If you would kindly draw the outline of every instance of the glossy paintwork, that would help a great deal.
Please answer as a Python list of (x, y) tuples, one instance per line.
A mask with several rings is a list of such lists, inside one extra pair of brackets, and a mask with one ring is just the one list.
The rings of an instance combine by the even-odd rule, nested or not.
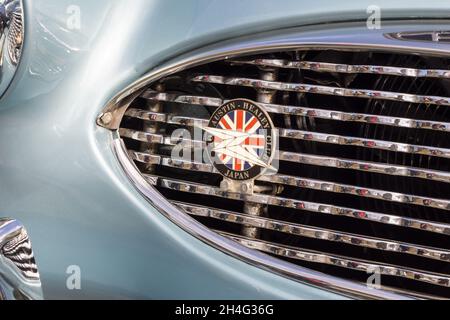
[[(266, 298), (338, 298), (338, 296), (273, 274), (234, 259), (188, 235), (157, 212), (139, 195), (121, 169), (110, 147), (111, 133), (95, 124), (96, 117), (107, 102), (118, 92), (156, 66), (181, 54), (203, 46), (238, 36), (314, 23), (363, 19), (367, 18), (366, 7), (373, 1), (351, 1), (337, 5), (335, 1), (209, 1), (77, 0), (25, 0), (26, 33), (23, 57), (14, 80), (0, 101), (0, 215), (20, 219), (28, 229), (40, 270), (44, 292), (47, 298)], [(405, 18), (416, 16), (440, 17), (450, 13), (450, 5), (445, 1), (378, 1), (386, 17)], [(81, 290), (67, 290), (66, 285), (66, 268), (77, 264), (81, 269)], [(67, 30), (67, 6), (76, 4), (81, 8), (81, 30)]]

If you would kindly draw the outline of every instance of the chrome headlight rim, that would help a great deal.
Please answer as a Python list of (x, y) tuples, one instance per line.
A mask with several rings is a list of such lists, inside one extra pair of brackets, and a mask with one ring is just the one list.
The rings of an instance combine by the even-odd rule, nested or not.
[(4, 93), (10, 85), (18, 68), (22, 56), (25, 34), (25, 30), (23, 6), (22, 0), (0, 0), (0, 96)]

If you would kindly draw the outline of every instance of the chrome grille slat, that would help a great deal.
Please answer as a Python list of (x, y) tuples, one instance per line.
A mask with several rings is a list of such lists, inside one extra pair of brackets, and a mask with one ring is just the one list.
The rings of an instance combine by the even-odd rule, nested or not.
[(165, 141), (164, 137), (162, 135), (140, 131), (134, 130), (133, 129), (119, 128), (119, 133), (122, 137), (126, 137), (135, 140), (150, 143), (164, 143)]
[(178, 144), (181, 144), (185, 146), (190, 146), (193, 148), (203, 148), (206, 144), (202, 141), (187, 139), (180, 137), (172, 137), (166, 136), (159, 134), (150, 133), (142, 131), (130, 129), (120, 128), (119, 133), (122, 137), (125, 137), (134, 140), (152, 144), (163, 144), (169, 146), (174, 146)]
[(338, 64), (334, 63), (307, 61), (293, 61), (282, 59), (254, 59), (252, 60), (232, 60), (231, 64), (244, 64), (265, 67), (287, 68), (296, 69), (308, 70), (322, 72), (349, 73), (361, 73), (381, 75), (388, 75), (412, 77), (425, 77), (450, 79), (450, 70), (432, 69), (421, 69), (398, 67), (385, 66), (367, 65)]
[[(278, 133), (280, 137), (316, 142), (325, 143), (348, 146), (355, 146), (383, 150), (400, 152), (433, 156), (446, 158), (450, 158), (450, 149), (402, 143), (392, 141), (368, 139), (357, 137), (346, 136), (294, 129), (278, 128)], [(210, 120), (191, 117), (179, 116), (167, 114), (164, 118), (153, 112), (130, 108), (125, 115), (144, 120), (148, 120), (172, 124), (187, 126), (206, 127)]]
[(367, 172), (398, 176), (419, 178), (450, 183), (450, 173), (442, 171), (422, 169), (423, 168), (410, 167), (372, 162), (347, 159), (343, 159), (331, 157), (311, 155), (302, 154), (283, 151), (279, 151), (279, 159), (285, 161), (296, 162), (309, 165), (329, 167), (344, 169), (349, 169)]
[(160, 165), (172, 167), (180, 169), (189, 170), (193, 170), (202, 172), (213, 173), (217, 173), (217, 172), (214, 167), (210, 164), (206, 163), (192, 162), (174, 159), (168, 158), (169, 157), (165, 157), (160, 159)]
[(308, 141), (350, 146), (356, 146), (375, 149), (408, 153), (450, 158), (450, 149), (432, 147), (395, 142), (383, 140), (377, 140), (346, 136), (322, 133), (292, 129), (287, 129), (281, 128), (279, 132), (280, 137), (299, 139)]
[[(377, 124), (403, 128), (425, 129), (429, 130), (444, 131), (450, 132), (450, 123), (397, 117), (358, 113), (345, 112), (334, 110), (329, 110), (318, 108), (309, 108), (296, 106), (262, 103), (258, 103), (264, 107), (267, 112), (323, 119), (347, 122), (357, 122), (371, 124)], [(143, 93), (142, 97), (149, 100), (170, 102), (195, 105), (204, 106), (217, 107), (230, 100), (200, 96), (174, 94), (160, 93), (152, 90), (148, 90)]]
[(154, 121), (163, 122), (167, 122), (167, 117), (165, 113), (161, 113), (149, 111), (134, 108), (130, 108), (126, 110), (125, 115), (127, 116), (136, 118), (144, 120)]
[[(403, 128), (424, 129), (450, 132), (450, 123), (446, 122), (441, 122), (404, 118), (394, 117), (360, 113), (346, 112), (316, 108), (307, 108), (303, 107), (259, 102), (259, 104), (264, 107), (267, 112), (321, 119), (349, 122), (358, 122), (372, 124), (377, 124)], [(208, 97), (161, 93), (152, 90), (148, 90), (143, 93), (143, 98), (154, 101), (163, 101), (202, 106), (217, 107), (230, 100)]]
[(196, 105), (217, 107), (221, 106), (221, 105), (229, 100), (223, 100), (223, 99), (205, 96), (200, 96), (188, 95), (172, 93), (158, 92), (150, 89), (143, 92), (141, 96), (142, 98), (150, 100), (170, 102), (185, 104), (189, 104)]
[(317, 190), (333, 192), (353, 195), (361, 197), (365, 197), (387, 201), (426, 206), (444, 210), (450, 210), (450, 200), (440, 199), (409, 194), (395, 192), (384, 190), (363, 187), (354, 185), (342, 184), (333, 182), (286, 175), (277, 174), (277, 175), (259, 177), (259, 181), (263, 181)]
[[(362, 187), (354, 185), (343, 184), (334, 182), (280, 174), (266, 176), (261, 176), (256, 180), (267, 182), (292, 186), (330, 192), (340, 193), (386, 201), (418, 205), (422, 206), (431, 207), (444, 210), (450, 210), (450, 200), (441, 199), (401, 193), (384, 190)], [(134, 160), (151, 164), (158, 164), (186, 170), (191, 170), (209, 173), (218, 173), (210, 163), (200, 163), (179, 159), (175, 159), (142, 153), (130, 150), (129, 152)], [(142, 159), (148, 159), (144, 162)], [(136, 153), (139, 155), (134, 155)]]
[(128, 154), (130, 157), (132, 159), (139, 162), (149, 164), (160, 164), (161, 161), (161, 157), (159, 156), (154, 155), (142, 152), (140, 152), (132, 150), (128, 150)]
[(172, 179), (165, 178), (153, 175), (144, 174), (144, 176), (150, 184), (177, 191), (207, 195), (242, 201), (265, 204), (325, 214), (341, 216), (357, 219), (417, 229), (425, 231), (450, 235), (450, 225), (444, 223), (440, 223), (417, 219), (407, 217), (403, 217), (387, 214), (354, 209), (331, 205), (286, 198), (262, 194), (246, 194), (227, 192), (213, 186)]
[(160, 122), (164, 123), (180, 125), (189, 126), (207, 126), (209, 121), (206, 119), (197, 118), (193, 117), (180, 116), (168, 114), (163, 114), (150, 111), (147, 111), (134, 108), (130, 108), (126, 111), (125, 115), (130, 117), (139, 119), (143, 120)]
[(404, 243), (392, 240), (383, 239), (353, 234), (327, 229), (291, 223), (283, 221), (222, 210), (220, 210), (208, 207), (189, 204), (175, 201), (174, 203), (191, 215), (213, 218), (219, 220), (261, 228), (316, 239), (338, 242), (347, 244), (357, 246), (386, 251), (390, 251), (420, 256), (426, 258), (450, 262), (450, 251), (427, 247), (422, 246), (409, 243)]
[(281, 245), (277, 245), (266, 241), (250, 239), (235, 235), (217, 231), (219, 233), (242, 244), (247, 247), (283, 257), (311, 262), (331, 265), (369, 273), (375, 269), (379, 270), (380, 274), (384, 275), (400, 277), (432, 284), (446, 287), (450, 287), (450, 278), (445, 275), (435, 274), (413, 269), (390, 265), (382, 264), (376, 262), (354, 259), (346, 257), (307, 250), (300, 250), (296, 248)]
[(257, 89), (263, 89), (281, 91), (289, 91), (303, 93), (330, 95), (346, 97), (353, 97), (375, 99), (380, 99), (404, 102), (415, 103), (441, 105), (450, 106), (450, 98), (439, 96), (432, 96), (418, 95), (385, 91), (362, 89), (351, 89), (327, 86), (301, 83), (288, 83), (247, 78), (235, 77), (228, 77), (212, 75), (199, 75), (192, 78), (191, 81), (215, 84), (250, 87)]

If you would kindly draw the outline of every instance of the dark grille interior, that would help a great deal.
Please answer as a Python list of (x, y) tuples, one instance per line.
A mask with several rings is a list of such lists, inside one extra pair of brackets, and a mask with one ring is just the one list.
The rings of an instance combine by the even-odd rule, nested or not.
[[(368, 277), (367, 268), (374, 265), (380, 267), (381, 285), (423, 294), (450, 298), (450, 79), (450, 59), (419, 55), (361, 51), (309, 50), (270, 53), (241, 57), (210, 63), (171, 75), (152, 84), (131, 104), (122, 121), (119, 132), (132, 158), (142, 173), (163, 195), (205, 225), (245, 245), (294, 263), (344, 278), (365, 282)], [(225, 101), (236, 98), (246, 98), (257, 102), (269, 112), (275, 126), (280, 129), (280, 165), (276, 177), (260, 178), (255, 183), (261, 187), (263, 198), (230, 195), (218, 189), (222, 178), (208, 163), (202, 165), (191, 161), (174, 161), (170, 156), (176, 142), (171, 138), (173, 131), (182, 128), (192, 133), (192, 120), (199, 119), (207, 122), (213, 111)], [(247, 213), (247, 208), (259, 204), (259, 213), (256, 217)], [(255, 231), (252, 237), (243, 230), (250, 227)]]

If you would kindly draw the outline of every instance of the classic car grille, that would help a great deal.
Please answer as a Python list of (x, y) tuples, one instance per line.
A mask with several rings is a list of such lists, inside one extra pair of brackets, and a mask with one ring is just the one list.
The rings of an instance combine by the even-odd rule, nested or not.
[[(365, 282), (369, 272), (376, 271), (381, 274), (381, 285), (426, 295), (450, 298), (450, 69), (450, 59), (440, 57), (372, 51), (309, 50), (276, 52), (236, 58), (206, 64), (170, 75), (150, 85), (128, 107), (119, 130), (129, 153), (144, 177), (174, 204), (210, 228), (246, 246), (294, 263), (344, 278)], [(200, 137), (176, 138), (171, 134), (182, 127), (193, 133), (193, 126), (206, 126), (213, 111), (229, 99), (244, 98), (256, 101), (268, 112), (279, 131), (279, 170), (276, 175), (257, 178), (254, 194), (233, 193), (219, 188), (222, 177), (210, 163), (170, 158), (173, 148), (180, 142), (198, 149), (205, 148)]]

